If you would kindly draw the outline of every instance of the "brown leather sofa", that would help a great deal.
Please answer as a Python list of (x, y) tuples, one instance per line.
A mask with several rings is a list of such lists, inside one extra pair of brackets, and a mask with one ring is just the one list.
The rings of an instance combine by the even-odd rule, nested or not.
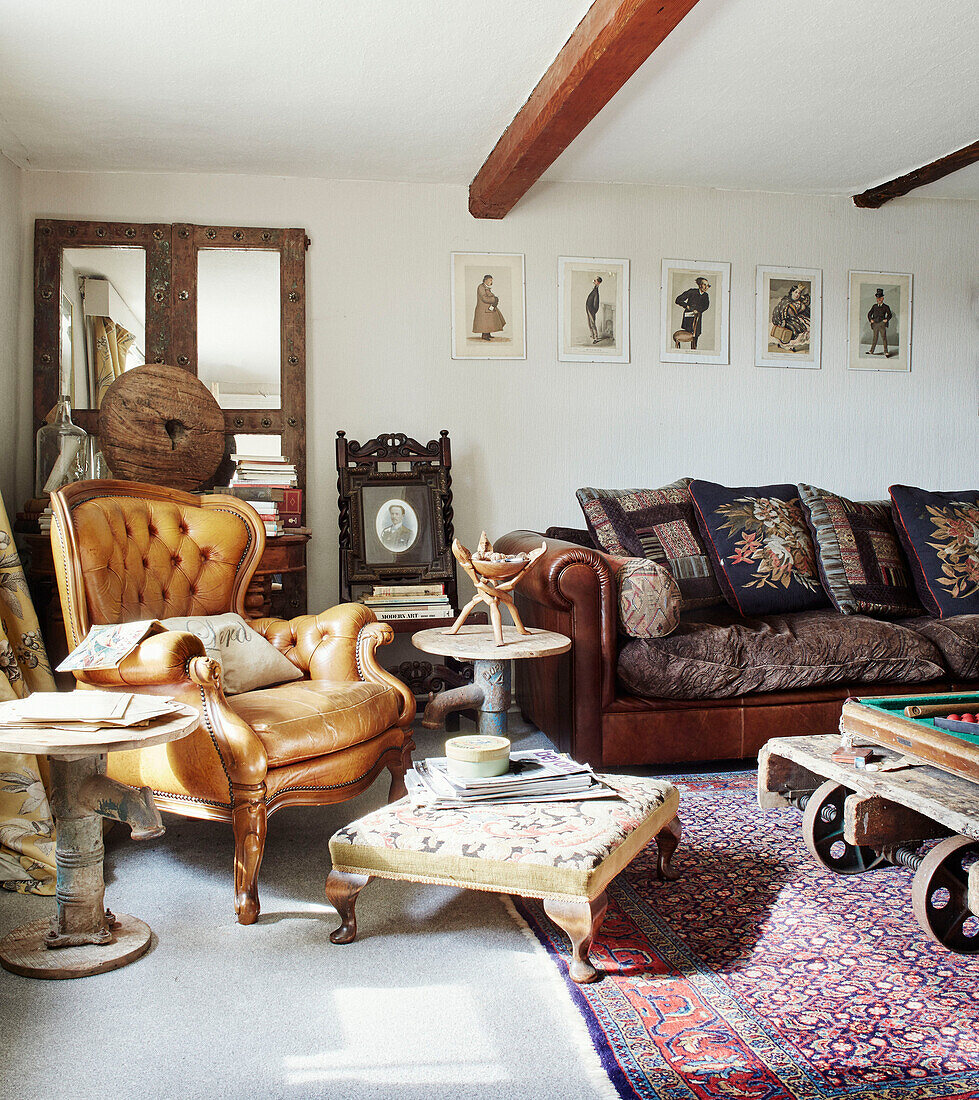
[(516, 604), (526, 625), (562, 632), (573, 639), (568, 655), (515, 663), (515, 694), (523, 714), (562, 749), (582, 761), (604, 768), (752, 758), (771, 737), (835, 732), (843, 703), (848, 697), (979, 689), (979, 683), (957, 683), (938, 678), (922, 684), (842, 683), (796, 691), (761, 692), (720, 699), (686, 700), (638, 697), (624, 689), (616, 673), (620, 647), (616, 590), (613, 574), (605, 555), (586, 546), (530, 531), (514, 531), (494, 541), (494, 549), (506, 553), (529, 552), (546, 539), (547, 551), (517, 585)]
[[(255, 619), (249, 623), (303, 673), (302, 678), (229, 696), (223, 691), (221, 663), (207, 656), (201, 639), (190, 633), (170, 630), (147, 637), (116, 669), (75, 671), (79, 686), (170, 695), (200, 711), (201, 724), (184, 739), (149, 748), (108, 754), (108, 775), (131, 786), (149, 786), (161, 811), (231, 823), (234, 836), (235, 907), (239, 923), (252, 924), (259, 914), (258, 875), (263, 856), (268, 816), (281, 807), (340, 803), (365, 790), (386, 767), (391, 773), (390, 801), (405, 794), (404, 775), (410, 760), (415, 699), (406, 685), (378, 665), (376, 647), (393, 642), (393, 631), (362, 604), (346, 604), (291, 620)], [(70, 649), (78, 645), (93, 625), (234, 612), (244, 617), (246, 591), (265, 546), (264, 528), (257, 512), (243, 502), (229, 496), (199, 496), (133, 482), (107, 480), (77, 482), (53, 494), (52, 546)]]

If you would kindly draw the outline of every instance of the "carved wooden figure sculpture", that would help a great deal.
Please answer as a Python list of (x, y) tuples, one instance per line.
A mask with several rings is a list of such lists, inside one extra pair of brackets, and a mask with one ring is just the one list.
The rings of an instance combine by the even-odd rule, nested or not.
[(495, 553), (484, 530), (481, 535), (476, 553), (472, 554), (455, 538), (452, 544), (453, 555), (476, 586), (476, 595), (462, 610), (446, 634), (457, 634), (468, 617), (480, 603), (487, 603), (496, 643), (499, 647), (504, 644), (500, 601), (508, 608), (514, 624), (520, 633), (525, 635), (529, 633), (523, 624), (513, 600), (509, 594), (523, 575), (546, 550), (546, 542), (531, 552), (511, 556)]

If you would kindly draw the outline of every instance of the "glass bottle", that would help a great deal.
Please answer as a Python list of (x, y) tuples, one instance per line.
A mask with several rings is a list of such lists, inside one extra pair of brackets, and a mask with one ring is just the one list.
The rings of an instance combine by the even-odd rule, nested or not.
[(36, 469), (35, 496), (39, 498), (47, 496), (53, 491), (68, 483), (84, 477), (85, 471), (87, 432), (72, 422), (70, 398), (65, 394), (59, 400), (52, 423), (41, 425), (36, 438)]

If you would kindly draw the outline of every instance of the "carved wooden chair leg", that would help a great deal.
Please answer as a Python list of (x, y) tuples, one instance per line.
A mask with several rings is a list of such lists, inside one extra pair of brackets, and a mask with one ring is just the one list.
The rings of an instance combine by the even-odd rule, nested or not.
[(333, 944), (347, 944), (355, 939), (357, 929), (355, 911), (355, 904), (360, 891), (370, 882), (373, 876), (332, 870), (325, 883), (325, 891), (328, 902), (336, 909), (341, 919), (341, 926), (329, 935)]
[(235, 905), (238, 922), (245, 925), (254, 923), (259, 915), (258, 876), (263, 856), (267, 825), (267, 814), (264, 783), (251, 786), (234, 786), (233, 791), (234, 803), (232, 813), (232, 821), (235, 844)]
[(410, 740), (404, 747), (396, 763), (392, 763), (388, 767), (391, 777), (391, 781), (387, 800), (388, 804), (392, 803), (405, 796), (407, 792), (405, 781), (405, 774), (408, 768), (412, 766), (411, 752), (414, 744)]
[(656, 836), (655, 840), (658, 848), (657, 875), (658, 880), (675, 881), (681, 877), (680, 872), (672, 870), (671, 861), (682, 836), (682, 830), (681, 823), (678, 817), (674, 817)]
[(550, 899), (543, 900), (544, 910), (552, 920), (562, 928), (569, 937), (572, 947), (569, 969), (570, 977), (578, 984), (596, 981), (601, 976), (589, 959), (591, 945), (600, 928), (607, 909), (607, 898), (604, 892), (593, 900), (583, 899), (573, 901)]

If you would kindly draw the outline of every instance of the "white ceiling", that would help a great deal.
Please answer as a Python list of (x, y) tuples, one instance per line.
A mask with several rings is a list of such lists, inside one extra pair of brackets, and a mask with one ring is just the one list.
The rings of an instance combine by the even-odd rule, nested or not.
[[(24, 168), (55, 170), (215, 172), (467, 183), (589, 6), (588, 0), (512, 0), (484, 9), (452, 0), (371, 1), (301, 0), (273, 7), (264, 0), (104, 0), (94, 7), (69, 0), (0, 0), (0, 151)], [(783, 2), (772, 0), (701, 0), (679, 27), (548, 172), (546, 178), (826, 193), (857, 192), (974, 141), (979, 100), (979, 4), (942, 8), (917, 0)], [(979, 198), (979, 171), (965, 171), (928, 187), (933, 196)]]

